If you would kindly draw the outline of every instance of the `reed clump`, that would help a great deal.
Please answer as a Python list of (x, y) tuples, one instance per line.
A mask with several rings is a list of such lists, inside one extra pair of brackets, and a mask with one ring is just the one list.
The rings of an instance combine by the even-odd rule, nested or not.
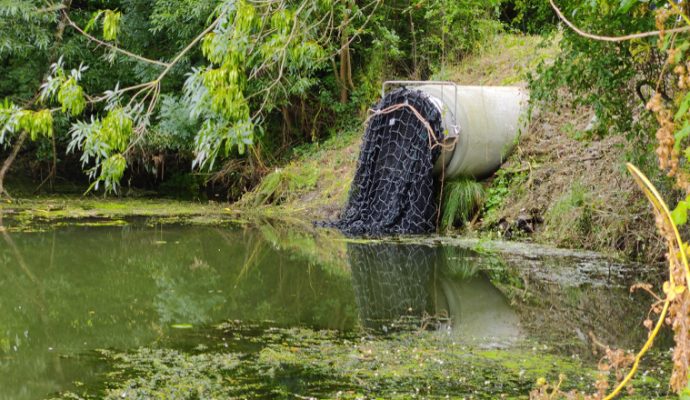
[(480, 211), (485, 199), (485, 191), (483, 185), (471, 178), (460, 178), (451, 181), (445, 182), (441, 198), (441, 214), (439, 224), (441, 232), (446, 231), (455, 226), (458, 226), (469, 221)]

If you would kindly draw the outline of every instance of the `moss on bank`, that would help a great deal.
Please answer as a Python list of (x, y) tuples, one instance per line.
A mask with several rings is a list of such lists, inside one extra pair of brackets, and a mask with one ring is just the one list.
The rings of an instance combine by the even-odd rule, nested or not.
[(125, 225), (127, 219), (144, 218), (151, 223), (178, 223), (209, 224), (235, 223), (240, 222), (237, 210), (226, 204), (210, 202), (204, 203), (158, 199), (107, 198), (103, 199), (63, 196), (39, 197), (30, 199), (4, 200), (0, 203), (0, 216), (4, 228), (16, 231), (38, 229), (45, 226), (76, 225)]

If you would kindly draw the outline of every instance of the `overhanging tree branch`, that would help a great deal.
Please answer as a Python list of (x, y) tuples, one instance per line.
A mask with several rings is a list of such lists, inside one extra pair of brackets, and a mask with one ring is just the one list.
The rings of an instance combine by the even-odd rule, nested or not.
[(85, 37), (101, 46), (107, 47), (107, 48), (131, 58), (144, 62), (164, 67), (170, 67), (172, 64), (159, 61), (147, 58), (128, 51), (121, 48), (112, 44), (99, 39), (91, 35), (86, 32), (74, 22), (70, 19), (67, 12), (63, 10), (63, 14), (65, 17), (68, 24)]
[(662, 31), (658, 30), (631, 34), (619, 36), (606, 36), (589, 33), (579, 28), (573, 23), (567, 19), (563, 13), (558, 7), (553, 0), (549, 0), (551, 6), (554, 10), (559, 18), (569, 27), (574, 31), (581, 36), (595, 40), (610, 42), (620, 42), (650, 37), (658, 36), (664, 33), (678, 33), (690, 31), (690, 26), (678, 28), (674, 28)]

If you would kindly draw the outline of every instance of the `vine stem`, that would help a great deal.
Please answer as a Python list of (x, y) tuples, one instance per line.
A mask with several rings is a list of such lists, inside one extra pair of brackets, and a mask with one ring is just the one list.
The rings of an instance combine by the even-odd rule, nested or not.
[[(672, 218), (668, 207), (654, 186), (642, 172), (630, 163), (628, 163), (627, 168), (631, 173), (637, 183), (651, 202), (656, 213), (664, 219), (672, 228), (674, 241), (668, 238), (669, 252), (669, 281), (673, 283), (674, 267), (675, 260), (679, 258), (684, 268), (686, 285), (690, 282), (690, 270), (686, 253), (683, 249), (683, 242), (679, 232)], [(632, 379), (638, 370), (640, 361), (646, 353), (652, 346), (666, 318), (672, 299), (668, 292), (661, 312), (657, 322), (644, 345), (636, 355), (635, 360), (631, 369), (625, 377), (610, 394), (605, 397), (604, 400), (610, 400), (616, 397)], [(677, 245), (678, 251), (675, 250)], [(689, 290), (686, 286), (685, 290)]]
[(646, 353), (652, 346), (655, 339), (664, 323), (670, 304), (670, 300), (667, 298), (664, 303), (663, 308), (656, 325), (647, 340), (647, 341), (635, 357), (634, 363), (631, 369), (625, 377), (611, 393), (603, 399), (605, 400), (612, 400), (621, 392), (630, 381), (636, 373), (639, 367), (639, 363)]

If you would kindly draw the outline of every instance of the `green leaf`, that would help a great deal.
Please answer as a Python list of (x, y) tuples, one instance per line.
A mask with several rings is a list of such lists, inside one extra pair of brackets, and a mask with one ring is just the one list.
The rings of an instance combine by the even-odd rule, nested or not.
[(662, 44), (661, 49), (664, 53), (665, 52), (668, 50), (671, 43), (671, 38), (674, 36), (672, 35), (664, 35), (663, 43)]
[(88, 33), (95, 25), (100, 16), (103, 14), (103, 10), (99, 10), (98, 12), (94, 13), (88, 22), (84, 29), (84, 31)]
[(102, 121), (102, 125), (99, 133), (100, 139), (108, 145), (112, 149), (122, 152), (127, 148), (131, 136), (133, 132), (133, 123), (132, 119), (122, 107), (113, 108)]
[(61, 104), (63, 112), (68, 112), (73, 116), (79, 115), (83, 111), (86, 106), (86, 100), (82, 88), (72, 76), (60, 87), (57, 97), (59, 103)]
[(674, 65), (680, 63), (683, 58), (684, 55), (687, 50), (690, 49), (690, 42), (686, 41), (683, 41), (678, 44), (676, 44), (675, 49), (675, 57), (673, 61)]
[(674, 135), (675, 142), (674, 145), (674, 150), (678, 152), (680, 151), (682, 141), (690, 135), (690, 124), (687, 120), (683, 126), (681, 130), (677, 131)]
[(639, 0), (621, 0), (621, 3), (618, 9), (619, 14), (620, 13), (627, 13), (631, 8), (637, 4)]
[(688, 92), (680, 103), (679, 108), (674, 117), (674, 120), (677, 121), (684, 115), (685, 115), (690, 107), (690, 92)]
[(103, 26), (103, 37), (107, 40), (111, 41), (116, 40), (120, 29), (120, 25), (121, 13), (117, 11), (106, 10), (104, 13)]
[(678, 203), (676, 208), (671, 212), (671, 216), (673, 221), (677, 226), (681, 226), (687, 224), (688, 214), (687, 216), (688, 208), (687, 210), (688, 204), (684, 200)]
[(679, 400), (690, 400), (690, 382), (679, 394)]

